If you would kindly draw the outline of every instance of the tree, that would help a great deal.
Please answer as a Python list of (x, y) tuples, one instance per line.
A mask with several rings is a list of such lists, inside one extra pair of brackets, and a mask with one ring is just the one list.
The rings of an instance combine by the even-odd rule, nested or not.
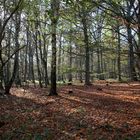
[[(11, 79), (6, 83), (5, 88), (5, 94), (10, 94), (10, 90), (14, 81), (16, 78), (17, 75), (17, 79), (18, 81), (16, 82), (19, 82), (20, 78), (19, 77), (19, 72), (18, 74), (19, 70), (19, 51), (17, 51), (15, 54), (14, 63), (13, 71)], [(19, 42), (19, 38), (20, 26), (20, 19), (21, 21), (20, 17), (20, 13), (18, 11), (17, 14), (15, 16), (15, 46), (16, 50), (20, 50), (19, 49), (20, 46)]]
[(51, 30), (52, 42), (51, 40), (52, 46), (52, 53), (51, 68), (51, 87), (49, 95), (57, 95), (56, 82), (56, 56), (57, 58), (56, 53), (56, 33), (57, 25), (59, 14), (59, 4), (60, 4), (59, 0), (51, 0), (51, 16), (50, 14), (51, 22)]
[(85, 49), (85, 85), (89, 85), (91, 84), (90, 81), (90, 51), (89, 42), (88, 29), (87, 24), (88, 26), (88, 14), (87, 9), (89, 10), (87, 6), (86, 8), (86, 2), (82, 1), (81, 4), (81, 11), (82, 9), (81, 13), (80, 17), (81, 15), (81, 22), (83, 26), (84, 37)]
[[(3, 16), (6, 16), (2, 19), (1, 17), (0, 22), (0, 89), (4, 89), (3, 86), (3, 69), (5, 65), (6, 65), (13, 55), (15, 55), (16, 58), (16, 55), (20, 49), (19, 47), (16, 49), (14, 53), (7, 58), (8, 59), (4, 61), (2, 54), (3, 52), (3, 47), (4, 49), (2, 42), (4, 40), (6, 27), (8, 24), (10, 20), (13, 16), (19, 9), (19, 7), (20, 9), (23, 3), (23, 0), (19, 0), (15, 5), (11, 13), (9, 15), (8, 12)], [(8, 87), (7, 89), (7, 85), (5, 88), (5, 93), (8, 93), (9, 95), (9, 91), (11, 87), (12, 86), (8, 86)], [(3, 10), (5, 10), (5, 3), (3, 6)], [(9, 83), (12, 83), (13, 79), (12, 81)], [(16, 61), (18, 61), (17, 59)]]

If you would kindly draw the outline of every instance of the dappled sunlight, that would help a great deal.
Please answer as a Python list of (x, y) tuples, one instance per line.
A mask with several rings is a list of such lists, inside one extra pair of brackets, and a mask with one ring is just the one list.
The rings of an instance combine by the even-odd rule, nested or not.
[(61, 94), (61, 97), (69, 99), (75, 101), (86, 104), (88, 104), (91, 102), (88, 102), (92, 100), (85, 101), (80, 98), (81, 97), (71, 96), (66, 96), (63, 94)]
[[(8, 132), (4, 129), (11, 131), (14, 127), (16, 132), (20, 129), (26, 128), (27, 129), (23, 132), (27, 134), (29, 133), (33, 134), (35, 132), (44, 135), (45, 131), (49, 132), (50, 137), (54, 137), (54, 131), (59, 136), (69, 139), (82, 138), (80, 137), (87, 138), (88, 134), (93, 137), (97, 135), (109, 135), (110, 132), (112, 132), (112, 136), (115, 136), (118, 130), (120, 135), (127, 135), (131, 132), (132, 134), (138, 131), (140, 127), (140, 118), (139, 120), (140, 112), (140, 104), (139, 100), (140, 98), (138, 94), (133, 94), (130, 87), (127, 87), (127, 92), (123, 92), (124, 89), (123, 86), (118, 86), (119, 91), (113, 92), (117, 89), (112, 89), (112, 86), (108, 87), (100, 85), (95, 85), (90, 87), (80, 86), (63, 86), (58, 89), (59, 93), (58, 97), (51, 96), (47, 96), (48, 89), (42, 88), (29, 88), (25, 90), (21, 88), (13, 88), (11, 91), (12, 95), (8, 99), (2, 100), (1, 105), (1, 110), (8, 110), (2, 112), (2, 116), (9, 115), (10, 121), (4, 126), (2, 130), (0, 128), (0, 133)], [(73, 93), (69, 93), (69, 89), (72, 89)], [(93, 132), (96, 132), (96, 135), (93, 135)], [(20, 120), (22, 122), (20, 125)]]
[(45, 94), (41, 94), (39, 91), (39, 94), (35, 94), (34, 92), (27, 89), (28, 90), (25, 90), (21, 88), (15, 89), (17, 88), (14, 89), (13, 87), (12, 91), (12, 95), (14, 95), (21, 98), (30, 99), (37, 103), (46, 104), (47, 103), (51, 103), (55, 102), (55, 99), (51, 98), (53, 97), (45, 96), (41, 96)]
[(136, 102), (138, 101), (139, 103), (140, 99), (140, 94), (137, 93), (140, 93), (140, 89), (133, 89), (132, 91), (131, 87), (127, 88), (127, 90), (129, 90), (124, 92), (124, 89), (122, 89), (126, 87), (120, 87), (120, 89), (119, 90), (115, 89), (111, 88), (113, 87), (106, 88), (108, 87), (102, 87), (102, 91), (100, 91), (96, 90), (96, 85), (94, 88), (93, 86), (91, 90), (91, 87), (89, 90), (91, 91), (87, 91), (87, 90), (83, 88), (84, 89), (73, 88), (73, 92), (77, 95), (83, 93), (82, 95), (86, 98), (87, 96), (91, 96), (91, 97), (95, 95), (105, 97), (110, 97), (115, 98), (121, 100), (132, 102)]
[(93, 140), (125, 140), (140, 139), (140, 25), (140, 0), (0, 0), (0, 140)]

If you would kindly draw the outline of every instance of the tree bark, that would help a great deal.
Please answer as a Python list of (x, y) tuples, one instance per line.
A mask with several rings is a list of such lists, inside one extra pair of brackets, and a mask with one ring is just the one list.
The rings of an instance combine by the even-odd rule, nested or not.
[(62, 74), (61, 69), (61, 60), (62, 58), (61, 57), (62, 53), (61, 55), (62, 49), (62, 34), (61, 32), (59, 42), (59, 46), (58, 59), (58, 81), (62, 81), (62, 75), (61, 72)]
[(51, 68), (51, 86), (49, 95), (51, 95), (49, 96), (57, 95), (56, 79), (56, 50), (57, 52), (56, 45), (56, 33), (58, 18), (59, 14), (58, 16), (59, 8), (59, 0), (52, 0), (51, 3), (51, 29), (52, 35), (51, 33), (52, 38), (52, 42), (51, 40), (52, 46), (52, 53)]
[(118, 38), (117, 52), (117, 67), (118, 73), (117, 71), (118, 75), (118, 80), (121, 81), (122, 80), (121, 75), (121, 46), (120, 42), (121, 44), (120, 39), (120, 29), (118, 24), (117, 28)]
[(36, 54), (37, 68), (38, 75), (39, 85), (41, 88), (43, 87), (42, 82), (42, 78), (40, 68), (40, 63), (38, 49), (38, 23), (35, 23), (35, 30), (36, 28), (35, 35), (35, 46)]
[[(68, 80), (70, 84), (72, 81), (72, 32), (70, 28), (70, 35), (69, 49), (69, 71)], [(71, 28), (73, 27), (69, 27)]]
[[(127, 24), (127, 33), (128, 37), (129, 51), (129, 55), (128, 53), (129, 57), (129, 62), (128, 60), (129, 64), (128, 63), (129, 67), (129, 75), (130, 81), (137, 81), (137, 77), (134, 65), (134, 52), (133, 48), (134, 50), (133, 46), (133, 42), (132, 37), (133, 39), (131, 27), (130, 26), (131, 22), (130, 22)], [(128, 1), (127, 4), (127, 9), (128, 11), (127, 16), (128, 16), (130, 21), (131, 21), (131, 18), (130, 20), (131, 16), (131, 8), (130, 8), (131, 6)]]
[(85, 48), (85, 85), (90, 85), (91, 84), (90, 81), (90, 56), (89, 51), (90, 53), (89, 44), (89, 40), (87, 28), (87, 22), (86, 15), (83, 10), (82, 21), (84, 34), (84, 38)]

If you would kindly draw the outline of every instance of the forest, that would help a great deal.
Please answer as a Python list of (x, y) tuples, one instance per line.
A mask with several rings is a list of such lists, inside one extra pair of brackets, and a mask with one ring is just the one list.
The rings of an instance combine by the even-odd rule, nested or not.
[(0, 0), (0, 140), (140, 140), (140, 0)]

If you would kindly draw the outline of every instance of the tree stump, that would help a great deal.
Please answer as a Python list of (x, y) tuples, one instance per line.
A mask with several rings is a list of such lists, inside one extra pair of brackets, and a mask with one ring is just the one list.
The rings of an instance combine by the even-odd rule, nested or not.
[(73, 91), (74, 90), (70, 89), (68, 91), (69, 94), (73, 93)]
[(68, 85), (69, 89), (68, 87), (68, 92), (69, 94), (73, 93), (72, 84), (71, 80), (70, 82), (69, 80)]
[(73, 84), (72, 83), (72, 82), (68, 82), (68, 86)]

